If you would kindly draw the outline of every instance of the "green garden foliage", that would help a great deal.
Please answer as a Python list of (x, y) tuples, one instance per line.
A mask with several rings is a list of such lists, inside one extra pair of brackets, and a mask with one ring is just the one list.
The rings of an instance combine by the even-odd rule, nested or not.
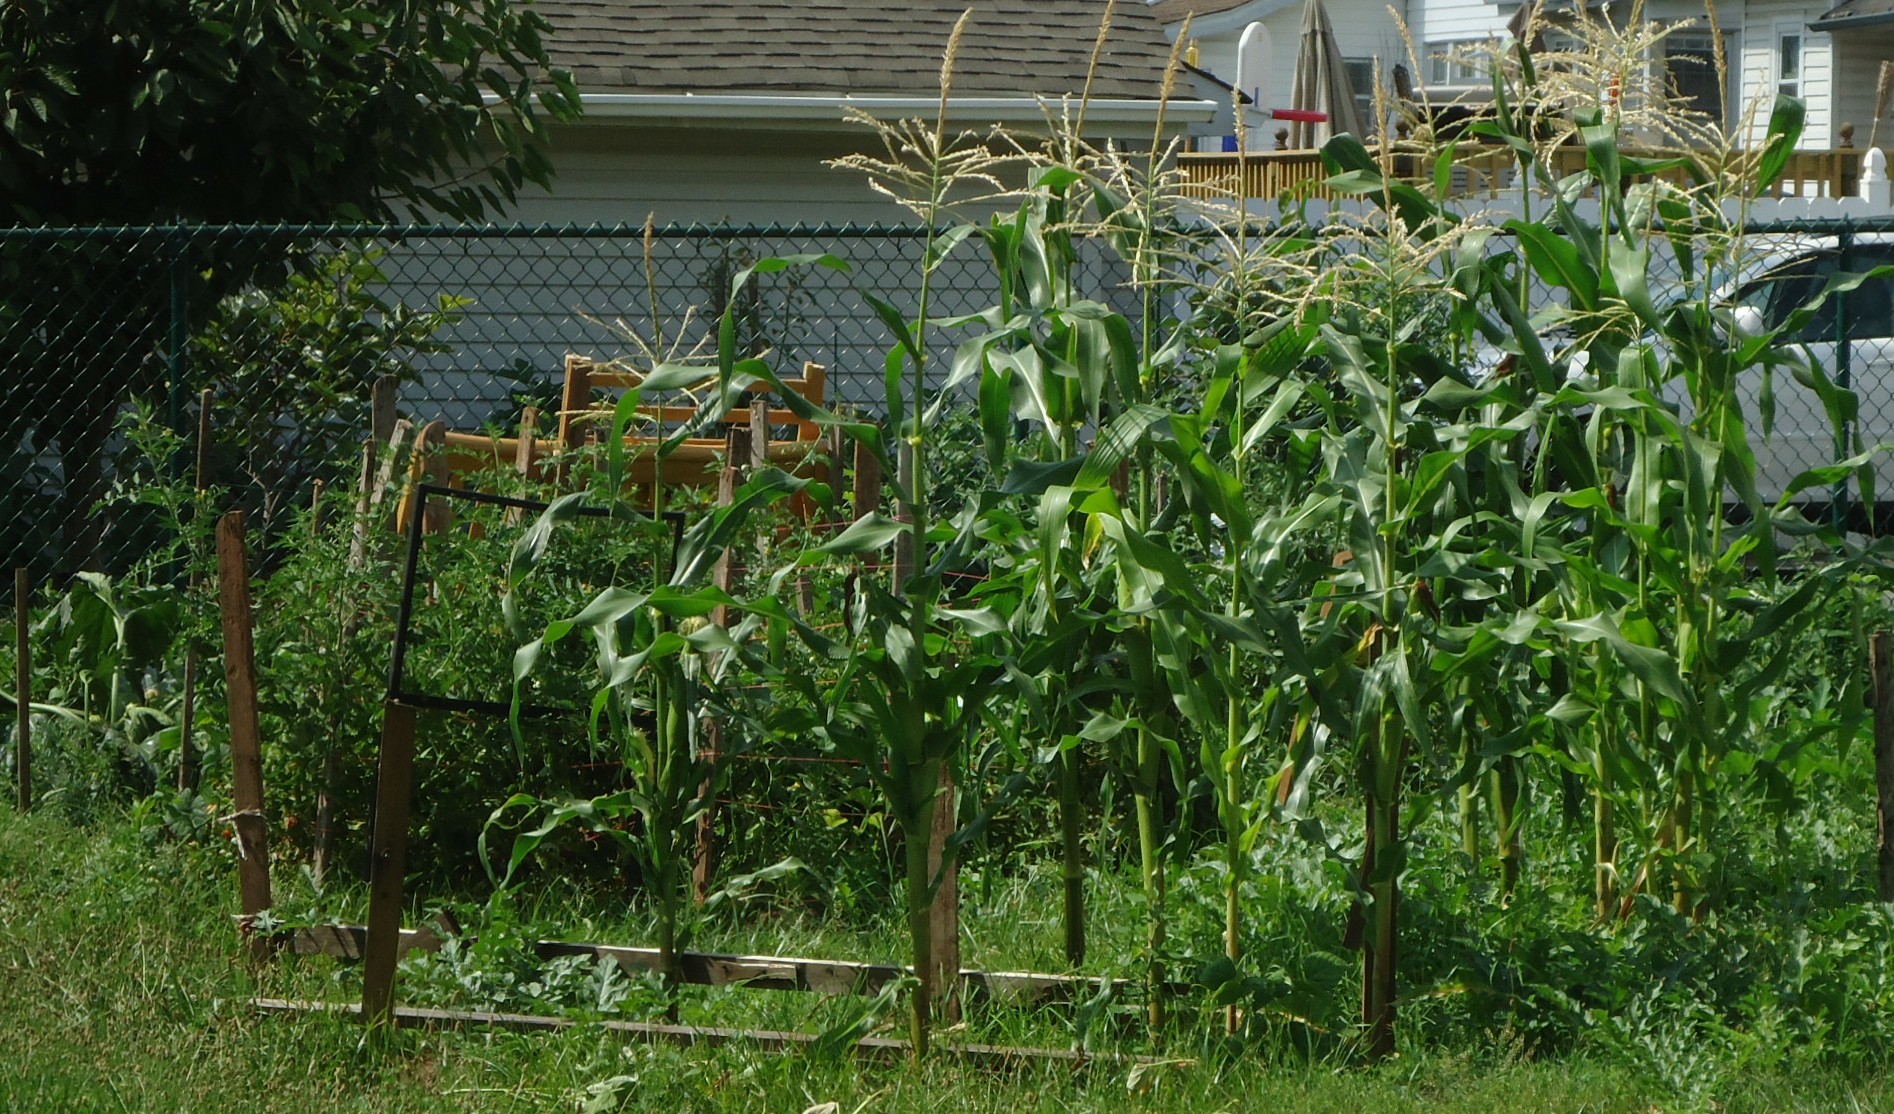
[[(437, 695), (511, 699), (511, 716), (435, 715), (424, 720), (413, 873), (477, 929), (412, 970), (429, 1001), (713, 1019), (739, 996), (678, 986), (677, 950), (690, 940), (746, 951), (858, 948), (917, 974), (871, 1004), (809, 1010), (834, 1044), (879, 1025), (901, 991), (917, 1059), (939, 1021), (928, 903), (957, 864), (968, 966), (1132, 976), (1059, 1014), (968, 1008), (974, 1034), (1232, 1064), (1246, 1057), (1326, 1065), (1435, 1053), (1608, 1062), (1667, 1103), (1703, 1107), (1800, 1068), (1878, 1070), (1894, 1021), (1886, 974), (1894, 936), (1875, 878), (1865, 644), (1887, 622), (1888, 544), (1841, 528), (1838, 503), (1874, 507), (1874, 454), (1851, 439), (1860, 401), (1798, 339), (1831, 298), (1888, 275), (1839, 273), (1780, 320), (1739, 328), (1729, 285), (1760, 253), (1741, 206), (1778, 173), (1801, 128), (1801, 106), (1784, 99), (1750, 161), (1630, 158), (1626, 117), (1569, 104), (1523, 53), (1494, 62), (1494, 111), (1477, 126), (1545, 190), (1502, 222), (1450, 200), (1451, 144), (1431, 185), (1398, 175), (1395, 154), (1340, 135), (1323, 152), (1347, 207), (1292, 206), (1267, 225), (1181, 201), (1159, 153), (1132, 158), (1064, 136), (999, 152), (936, 123), (888, 126), (890, 158), (846, 160), (925, 219), (925, 248), (911, 288), (861, 292), (889, 332), (878, 415), (783, 397), (798, 418), (844, 437), (889, 483), (882, 503), (849, 506), (848, 469), (754, 470), (717, 506), (703, 492), (627, 487), (627, 434), (649, 394), (697, 387), (695, 416), (648, 447), (662, 457), (782, 376), (751, 336), (741, 293), (763, 277), (858, 274), (836, 254), (760, 257), (729, 276), (715, 351), (687, 359), (654, 318), (642, 385), (619, 401), (605, 446), (567, 446), (542, 483), (501, 471), (473, 482), (556, 499), (536, 518), (478, 511), (422, 549), (410, 681)], [(280, 859), (297, 862), (319, 795), (338, 801), (341, 879), (283, 901), (290, 921), (352, 909), (394, 591), (381, 524), (365, 564), (349, 562), (357, 512), (339, 492), (326, 514), (278, 532), (257, 615)], [(70, 694), (56, 749), (131, 743), (129, 690), (169, 691), (183, 606), (162, 589), (87, 578), (40, 625), (57, 648), (39, 690)], [(660, 986), (571, 963), (536, 969), (525, 940), (576, 918), (658, 942)], [(1838, 458), (1773, 488), (1762, 478), (1778, 391), (1819, 399)], [(139, 809), (154, 831), (214, 838), (220, 789), (215, 699), (196, 725), (212, 742), (203, 799), (149, 795)], [(935, 276), (956, 252), (992, 262), (988, 309), (940, 314)], [(723, 836), (711, 901), (689, 902), (688, 861), (700, 820)], [(1128, 281), (1112, 298), (1091, 298), (1075, 279), (1078, 259), (1103, 245)], [(431, 342), (429, 317), (373, 347), (376, 371)], [(957, 200), (1003, 178), (1031, 183), (997, 216)], [(1554, 180), (1544, 144), (1569, 136), (1586, 150), (1585, 171)], [(347, 284), (294, 312), (349, 324)], [(315, 403), (345, 425), (342, 382)], [(1129, 1085), (1162, 1090), (1163, 1068), (1142, 1068)], [(51, 792), (78, 796), (78, 765)]]

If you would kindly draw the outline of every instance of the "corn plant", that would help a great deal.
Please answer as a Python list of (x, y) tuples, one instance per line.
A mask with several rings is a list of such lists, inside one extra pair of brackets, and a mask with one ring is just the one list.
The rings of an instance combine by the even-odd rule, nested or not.
[[(677, 956), (680, 917), (689, 900), (689, 864), (696, 821), (712, 804), (724, 770), (703, 737), (703, 723), (732, 707), (719, 691), (741, 660), (750, 623), (730, 633), (706, 620), (716, 608), (737, 606), (781, 614), (766, 604), (744, 605), (706, 581), (718, 559), (741, 534), (750, 517), (808, 483), (767, 468), (685, 532), (672, 553), (672, 532), (663, 518), (644, 514), (622, 500), (627, 469), (626, 438), (644, 396), (702, 381), (706, 368), (680, 364), (660, 367), (619, 400), (609, 440), (604, 488), (609, 516), (650, 538), (655, 583), (650, 588), (608, 587), (572, 618), (554, 622), (515, 654), (512, 727), (519, 740), (525, 692), (548, 649), (576, 634), (591, 635), (595, 648), (595, 688), (587, 723), (594, 754), (608, 754), (622, 763), (625, 789), (587, 800), (549, 801), (518, 793), (494, 811), (487, 829), (508, 826), (514, 809), (542, 817), (540, 825), (515, 837), (501, 886), (509, 884), (517, 870), (548, 836), (565, 825), (578, 824), (619, 844), (638, 865), (656, 914), (660, 976), (674, 990), (680, 978)], [(592, 496), (584, 491), (557, 499), (515, 543), (508, 575), (507, 615), (512, 620), (514, 594), (542, 561), (561, 524), (572, 520)], [(698, 409), (698, 417), (654, 446), (661, 463), (697, 427), (729, 410), (737, 389), (727, 385)], [(741, 734), (730, 731), (719, 749), (726, 753), (741, 748)], [(653, 496), (662, 512), (661, 488)]]

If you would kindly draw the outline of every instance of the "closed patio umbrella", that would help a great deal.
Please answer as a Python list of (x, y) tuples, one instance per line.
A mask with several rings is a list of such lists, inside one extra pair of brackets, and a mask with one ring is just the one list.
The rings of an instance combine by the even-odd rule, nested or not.
[(1291, 148), (1312, 149), (1334, 134), (1349, 132), (1359, 137), (1364, 136), (1364, 130), (1347, 77), (1342, 54), (1323, 0), (1306, 0), (1292, 93), (1292, 109), (1328, 114), (1328, 124), (1298, 122), (1293, 124)]

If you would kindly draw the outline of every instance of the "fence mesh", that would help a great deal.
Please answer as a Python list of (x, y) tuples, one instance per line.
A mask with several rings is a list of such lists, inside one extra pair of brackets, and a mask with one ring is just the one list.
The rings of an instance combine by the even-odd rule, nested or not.
[[(813, 264), (757, 276), (736, 295), (737, 344), (793, 375), (809, 360), (829, 368), (829, 402), (879, 411), (889, 332), (863, 294), (872, 291), (911, 313), (926, 236), (919, 227), (663, 227), (648, 237), (640, 227), (164, 227), (0, 230), (0, 409), (7, 427), (0, 437), (0, 535), (8, 563), (56, 577), (87, 566), (122, 571), (161, 546), (165, 508), (120, 497), (138, 474), (189, 475), (194, 467), (202, 399), (208, 399), (206, 478), (272, 520), (304, 499), (315, 479), (332, 478), (366, 431), (371, 384), (387, 373), (401, 378), (401, 410), (421, 422), (441, 418), (452, 429), (513, 428), (524, 405), (556, 410), (566, 353), (638, 360), (709, 353), (736, 273), (761, 258), (830, 253), (849, 263), (846, 271)], [(1894, 433), (1894, 405), (1881, 374), (1894, 357), (1887, 283), (1867, 284), (1804, 332), (1837, 376), (1861, 393), (1860, 434)], [(1778, 237), (1784, 254), (1828, 253), (1809, 273), (1894, 263), (1894, 228), (1774, 225), (1754, 231)], [(976, 241), (967, 242), (932, 275), (930, 312), (942, 318), (983, 309), (996, 300), (991, 267)], [(1081, 261), (1082, 294), (1129, 308), (1126, 270), (1101, 250)], [(1782, 421), (1781, 467), (1807, 468), (1836, 459), (1832, 438), (1804, 437)]]

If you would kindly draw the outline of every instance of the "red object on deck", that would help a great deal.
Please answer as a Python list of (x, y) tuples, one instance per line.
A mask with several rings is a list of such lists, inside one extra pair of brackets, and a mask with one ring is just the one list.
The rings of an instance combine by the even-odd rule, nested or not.
[(1322, 112), (1296, 109), (1275, 109), (1270, 112), (1270, 118), (1294, 122), (1313, 123), (1324, 123), (1328, 121), (1328, 115)]

